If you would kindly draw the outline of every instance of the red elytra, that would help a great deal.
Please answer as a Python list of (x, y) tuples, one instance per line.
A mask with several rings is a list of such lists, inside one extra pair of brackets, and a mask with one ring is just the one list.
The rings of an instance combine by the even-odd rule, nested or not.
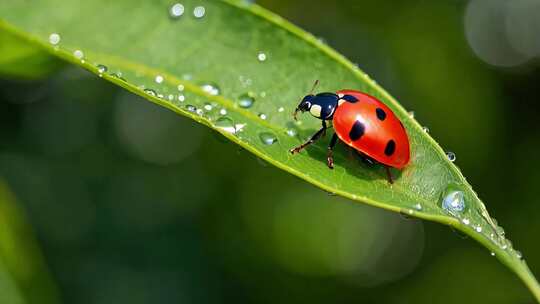
[[(356, 103), (346, 102), (342, 102), (336, 109), (332, 119), (334, 128), (339, 138), (348, 145), (385, 165), (400, 169), (404, 167), (409, 163), (410, 157), (410, 149), (408, 136), (401, 122), (389, 107), (374, 97), (358, 91), (352, 90), (341, 90), (337, 92), (338, 96), (347, 95), (351, 95), (358, 99)], [(350, 138), (352, 134), (356, 138)], [(357, 136), (361, 133), (360, 137)]]

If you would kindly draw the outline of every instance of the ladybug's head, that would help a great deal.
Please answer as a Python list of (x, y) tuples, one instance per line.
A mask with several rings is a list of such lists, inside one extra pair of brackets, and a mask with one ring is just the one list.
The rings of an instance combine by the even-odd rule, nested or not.
[(313, 99), (316, 97), (312, 94), (310, 94), (305, 96), (295, 110), (293, 116), (296, 121), (297, 117), (297, 114), (299, 111), (304, 112), (309, 111), (311, 108), (313, 104)]

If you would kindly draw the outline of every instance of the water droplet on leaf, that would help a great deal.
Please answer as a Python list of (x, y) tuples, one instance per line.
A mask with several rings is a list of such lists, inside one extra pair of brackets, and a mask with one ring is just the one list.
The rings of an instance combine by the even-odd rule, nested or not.
[(49, 39), (49, 43), (53, 45), (58, 45), (58, 43), (59, 43), (61, 39), (60, 35), (56, 33), (52, 33), (51, 35), (50, 33)]
[(206, 12), (206, 11), (205, 7), (201, 6), (198, 6), (194, 8), (193, 12), (193, 16), (196, 18), (203, 18), (205, 16)]
[(257, 56), (257, 59), (261, 62), (262, 62), (266, 61), (267, 57), (267, 55), (265, 53), (261, 52), (259, 52)]
[(296, 130), (291, 128), (292, 129), (288, 129), (287, 131), (287, 135), (289, 135), (289, 136), (293, 137), (297, 135), (297, 131)]
[(176, 19), (180, 17), (184, 14), (185, 9), (183, 5), (179, 3), (176, 3), (170, 7), (169, 13), (171, 18)]
[(155, 91), (156, 90), (146, 88), (146, 89), (143, 90), (145, 93), (151, 96), (155, 96), (157, 95)]
[(108, 68), (106, 66), (102, 64), (98, 64), (96, 67), (97, 67), (98, 73), (103, 74), (103, 73), (107, 72)]
[(275, 135), (271, 133), (267, 132), (263, 132), (259, 134), (259, 136), (260, 140), (266, 145), (271, 145), (278, 141)]
[(233, 134), (237, 133), (236, 132), (236, 129), (234, 125), (234, 123), (232, 119), (226, 116), (224, 116), (219, 118), (218, 118), (215, 123), (215, 126), (218, 128), (222, 129), (227, 132)]
[(73, 53), (74, 56), (78, 59), (83, 59), (84, 57), (84, 53), (80, 50), (75, 50)]
[(209, 94), (215, 96), (220, 94), (220, 90), (218, 86), (214, 84), (210, 83), (204, 83), (206, 84), (202, 84), (201, 87), (203, 90), (204, 91)]
[(449, 152), (446, 153), (448, 160), (451, 160), (449, 161), (454, 162), (456, 159), (456, 157), (455, 153), (449, 151)]
[(248, 94), (244, 94), (240, 96), (237, 103), (240, 107), (244, 108), (248, 108), (252, 107), (255, 101), (255, 99)]
[(164, 78), (163, 76), (159, 75), (158, 74), (155, 78), (155, 82), (159, 84), (161, 84), (163, 82)]
[(446, 210), (451, 213), (462, 212), (465, 208), (464, 194), (462, 191), (456, 190), (452, 188), (449, 188), (445, 193), (442, 200), (442, 208)]

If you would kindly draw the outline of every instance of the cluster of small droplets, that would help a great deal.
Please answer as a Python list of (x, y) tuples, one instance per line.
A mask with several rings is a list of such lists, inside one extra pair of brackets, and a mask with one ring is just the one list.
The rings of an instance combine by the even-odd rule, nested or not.
[[(171, 19), (178, 19), (183, 16), (186, 10), (186, 9), (183, 4), (180, 3), (176, 3), (169, 7), (169, 15)], [(203, 6), (196, 6), (195, 8), (194, 6), (192, 13), (195, 18), (199, 19), (203, 18), (206, 14), (206, 8)]]

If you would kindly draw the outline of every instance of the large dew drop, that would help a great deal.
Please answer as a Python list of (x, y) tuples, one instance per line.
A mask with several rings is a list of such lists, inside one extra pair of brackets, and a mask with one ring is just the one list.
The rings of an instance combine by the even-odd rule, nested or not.
[(464, 193), (461, 191), (451, 188), (447, 191), (446, 191), (442, 199), (442, 208), (451, 213), (458, 213), (462, 212), (465, 208), (466, 207), (464, 197)]

